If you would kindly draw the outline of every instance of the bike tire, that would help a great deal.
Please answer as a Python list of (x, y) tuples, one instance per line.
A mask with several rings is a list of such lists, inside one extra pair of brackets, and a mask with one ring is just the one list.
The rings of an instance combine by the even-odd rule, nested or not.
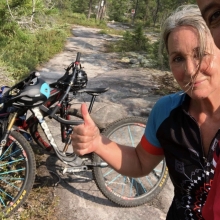
[[(168, 171), (166, 166), (165, 159), (148, 175), (144, 177), (138, 178), (133, 178), (121, 175), (110, 167), (94, 167), (93, 170), (94, 181), (99, 189), (106, 198), (122, 207), (134, 207), (139, 206), (146, 203), (159, 194), (165, 185), (168, 179)], [(134, 117), (129, 117), (123, 118), (111, 124), (103, 131), (103, 135), (116, 142), (124, 145), (136, 147), (140, 140), (144, 132), (147, 120), (146, 118), (138, 117), (132, 116)], [(93, 162), (99, 164), (102, 160), (99, 156), (93, 153)]]
[(0, 217), (7, 217), (14, 213), (25, 201), (30, 193), (33, 186), (35, 180), (36, 166), (35, 157), (32, 149), (27, 140), (19, 133), (13, 130), (9, 136), (6, 146), (3, 149), (2, 153), (0, 157)]

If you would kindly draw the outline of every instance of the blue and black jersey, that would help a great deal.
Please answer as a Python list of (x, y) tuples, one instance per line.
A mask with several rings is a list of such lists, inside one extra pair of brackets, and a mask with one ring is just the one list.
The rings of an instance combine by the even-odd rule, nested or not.
[(218, 131), (211, 144), (207, 158), (204, 155), (200, 129), (195, 119), (191, 116), (188, 113), (190, 98), (187, 94), (176, 93), (174, 94), (162, 97), (154, 106), (148, 120), (144, 136), (142, 137), (141, 144), (144, 149), (149, 153), (156, 155), (164, 155), (166, 159), (166, 162), (171, 180), (174, 186), (174, 198), (167, 216), (168, 220), (175, 219), (203, 219), (201, 213), (202, 208), (206, 200), (214, 175), (215, 168), (212, 163), (213, 159), (213, 153), (220, 138), (220, 132)]

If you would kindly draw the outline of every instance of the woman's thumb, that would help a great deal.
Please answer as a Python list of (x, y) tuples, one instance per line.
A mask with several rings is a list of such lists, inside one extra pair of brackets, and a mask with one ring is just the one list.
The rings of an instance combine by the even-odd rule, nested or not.
[(92, 119), (93, 118), (91, 118), (86, 105), (84, 102), (81, 106), (81, 112), (84, 122), (85, 125), (93, 125), (94, 123)]

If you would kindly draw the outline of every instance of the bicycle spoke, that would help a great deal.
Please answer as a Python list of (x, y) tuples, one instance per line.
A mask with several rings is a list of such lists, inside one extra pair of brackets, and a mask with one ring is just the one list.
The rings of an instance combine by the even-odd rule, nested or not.
[[(19, 149), (15, 151), (14, 151), (8, 155), (5, 154), (8, 153), (11, 149), (12, 151), (12, 148), (15, 143), (14, 142), (10, 144), (10, 147), (9, 145), (6, 151), (4, 153), (0, 158), (0, 160), (6, 160), (4, 159), (14, 156), (12, 155), (16, 155), (16, 153), (20, 152), (21, 154), (21, 150)], [(2, 156), (7, 155), (4, 157)]]
[[(6, 165), (10, 165), (19, 161), (23, 161), (24, 159), (25, 158), (20, 158), (22, 159), (15, 160), (2, 164), (0, 164), (0, 170), (1, 168), (2, 167)], [(0, 174), (1, 174), (1, 173), (0, 172)]]
[(134, 141), (131, 133), (130, 126), (128, 126), (128, 131), (131, 142), (131, 146), (134, 147), (136, 147), (134, 145)]
[(0, 173), (0, 175), (8, 174), (11, 173), (15, 173), (25, 170), (25, 168), (21, 169), (5, 172), (3, 173)]
[(132, 190), (133, 186), (132, 188), (133, 184), (133, 177), (130, 185), (130, 194), (129, 194), (131, 198)]
[(153, 185), (148, 176), (146, 176), (146, 179), (148, 183), (149, 183), (152, 188), (153, 186)]
[(5, 178), (0, 178), (0, 180), (4, 181), (8, 179), (13, 180), (20, 180), (20, 181), (25, 179), (23, 178), (15, 178), (11, 177), (7, 177)]
[(0, 197), (0, 201), (3, 205), (5, 208), (6, 206), (1, 196)]
[(123, 180), (124, 184), (122, 186), (122, 191), (121, 192), (123, 196), (125, 190), (126, 180), (127, 177), (125, 176), (123, 176), (124, 182)]
[(110, 171), (105, 173), (104, 175), (103, 173), (103, 177), (106, 177), (107, 176), (113, 172), (115, 171), (112, 169)]
[[(3, 207), (8, 207), (10, 203), (13, 203), (18, 195), (24, 183), (25, 179), (25, 175), (27, 163), (25, 157), (26, 159), (26, 155), (22, 152), (21, 148), (17, 145), (16, 141), (12, 141), (8, 146), (6, 145), (2, 155), (1, 154), (0, 161), (0, 211), (1, 209), (2, 211)], [(9, 136), (9, 140), (11, 140), (10, 138)]]
[(2, 157), (10, 150), (10, 145), (5, 152), (1, 155), (0, 160), (6, 159)]
[[(13, 187), (18, 190), (20, 190), (20, 187), (18, 187), (11, 183), (2, 179), (0, 180), (4, 180), (2, 181), (9, 185)], [(20, 180), (21, 180), (21, 179), (20, 178)]]
[(6, 195), (12, 200), (15, 198), (9, 195), (9, 194), (4, 191), (0, 189), (0, 193), (1, 192)]
[[(161, 190), (167, 181), (168, 177), (166, 170), (165, 160), (163, 160), (153, 171), (146, 176), (135, 178), (125, 176), (121, 176), (117, 171), (108, 167), (94, 168), (94, 172), (96, 184), (104, 195), (112, 201), (122, 206), (129, 207), (140, 205), (145, 203), (151, 200), (153, 196), (157, 195)], [(139, 143), (144, 133), (146, 125), (146, 119), (138, 117), (126, 117), (109, 125), (103, 133), (106, 137), (115, 142), (119, 144), (128, 146), (132, 147), (136, 147)], [(96, 163), (103, 162), (101, 158), (94, 154), (94, 159)], [(161, 185), (162, 177), (164, 180)]]
[(109, 184), (108, 185), (112, 184), (112, 182), (113, 184), (115, 180), (122, 176), (120, 173), (119, 175), (118, 175), (111, 181), (107, 181)]
[(140, 178), (138, 178), (138, 181), (140, 184), (145, 193), (147, 192), (146, 188), (145, 188), (143, 183), (142, 182)]

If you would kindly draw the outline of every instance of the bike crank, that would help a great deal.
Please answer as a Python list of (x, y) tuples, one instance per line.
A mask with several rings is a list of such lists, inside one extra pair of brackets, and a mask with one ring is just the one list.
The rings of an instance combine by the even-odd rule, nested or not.
[(62, 174), (69, 173), (80, 172), (89, 170), (88, 169), (88, 167), (86, 166), (82, 166), (78, 167), (72, 167), (66, 168), (68, 167), (63, 168)]

